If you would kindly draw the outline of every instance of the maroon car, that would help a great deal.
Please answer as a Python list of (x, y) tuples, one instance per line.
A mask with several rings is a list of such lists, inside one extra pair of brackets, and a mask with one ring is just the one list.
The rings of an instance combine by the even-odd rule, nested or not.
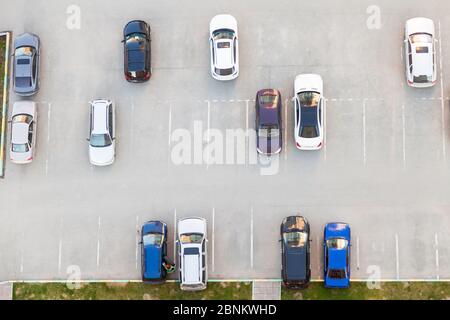
[(255, 101), (256, 113), (256, 124), (255, 126), (257, 138), (257, 149), (258, 153), (266, 155), (273, 155), (281, 152), (282, 146), (282, 115), (281, 111), (282, 107), (282, 101), (280, 92), (275, 89), (264, 89), (257, 92)]

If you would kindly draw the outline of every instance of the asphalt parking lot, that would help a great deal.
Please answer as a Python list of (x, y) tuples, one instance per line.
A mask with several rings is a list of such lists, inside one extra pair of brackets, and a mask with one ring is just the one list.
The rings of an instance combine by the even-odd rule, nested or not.
[[(450, 279), (450, 198), (450, 110), (450, 2), (436, 0), (431, 4), (421, 1), (297, 1), (197, 1), (188, 5), (182, 0), (128, 1), (18, 1), (1, 3), (0, 30), (13, 30), (14, 36), (28, 30), (41, 37), (41, 90), (34, 98), (38, 105), (37, 155), (31, 166), (17, 166), (7, 161), (4, 181), (0, 181), (0, 280), (68, 279), (75, 265), (79, 267), (82, 279), (140, 279), (140, 270), (137, 231), (142, 223), (153, 218), (168, 222), (172, 252), (176, 219), (197, 214), (209, 220), (209, 279), (275, 279), (280, 277), (279, 225), (284, 216), (300, 213), (310, 221), (312, 234), (312, 272), (315, 279), (322, 278), (322, 235), (325, 222), (342, 221), (350, 223), (352, 230), (352, 279)], [(194, 132), (196, 120), (205, 128), (230, 129), (252, 128), (254, 121), (254, 98), (257, 90), (267, 87), (279, 88), (284, 100), (285, 147), (279, 158), (279, 167), (273, 175), (264, 174), (264, 165), (251, 163), (255, 150), (250, 147), (243, 164), (174, 164), (171, 154), (174, 146), (172, 135), (179, 128)], [(294, 77), (300, 73), (317, 73), (322, 75), (327, 102), (325, 147), (319, 152), (300, 152), (294, 146), (292, 95)], [(404, 21), (415, 16), (427, 16), (435, 21), (438, 40), (437, 46), (438, 82), (432, 89), (413, 89), (406, 86), (402, 53)], [(230, 13), (236, 17), (239, 29), (240, 75), (236, 81), (224, 83), (213, 80), (209, 73), (208, 25), (216, 13)], [(98, 97), (112, 99), (117, 105), (117, 156), (115, 164), (106, 168), (94, 168), (89, 164), (86, 139), (88, 132), (88, 101)], [(151, 24), (153, 77), (147, 84), (129, 84), (123, 77), (122, 27), (131, 19), (144, 19)], [(367, 29), (367, 8), (374, 4), (380, 8), (381, 29)], [(77, 5), (81, 11), (80, 30), (67, 28), (67, 7)], [(10, 92), (10, 106), (19, 97)]]

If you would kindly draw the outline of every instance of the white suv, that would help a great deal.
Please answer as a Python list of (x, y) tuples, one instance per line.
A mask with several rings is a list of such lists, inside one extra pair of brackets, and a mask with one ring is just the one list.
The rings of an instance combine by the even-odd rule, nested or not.
[(213, 17), (210, 23), (210, 44), (211, 66), (211, 73), (213, 78), (219, 80), (232, 80), (238, 77), (239, 73), (238, 33), (237, 22), (233, 16), (226, 14), (220, 14)]
[(188, 290), (192, 291), (197, 290), (204, 290), (207, 286), (207, 224), (205, 219), (197, 217), (192, 217), (179, 220), (178, 225), (178, 237), (177, 241), (178, 249), (178, 256), (179, 274), (181, 283), (180, 288), (183, 290)]
[(104, 166), (112, 164), (115, 158), (115, 109), (111, 100), (95, 100), (90, 102), (90, 119), (89, 138), (87, 139), (89, 142), (89, 157), (91, 165)]
[(431, 19), (418, 17), (407, 20), (405, 26), (405, 37), (404, 41), (405, 45), (405, 58), (406, 76), (408, 85), (414, 87), (432, 87), (436, 82), (437, 73), (436, 69), (436, 65), (435, 38), (435, 30), (434, 23)]

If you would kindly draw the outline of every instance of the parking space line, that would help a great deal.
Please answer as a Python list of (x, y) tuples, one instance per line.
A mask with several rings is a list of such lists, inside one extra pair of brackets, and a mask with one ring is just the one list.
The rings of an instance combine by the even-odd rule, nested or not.
[(395, 236), (395, 240), (396, 254), (396, 275), (397, 281), (400, 277), (399, 272), (399, 244), (398, 235), (396, 232)]
[[(211, 112), (211, 104), (209, 100), (205, 100), (205, 101), (207, 104), (207, 141), (208, 145), (210, 141), (210, 130)], [(208, 171), (210, 159), (210, 152), (207, 152), (207, 159), (206, 168)]]
[(60, 236), (58, 250), (58, 273), (62, 272), (61, 271), (62, 259), (62, 244), (63, 226), (63, 219), (61, 216), (60, 225)]
[(363, 99), (363, 159), (364, 167), (366, 164), (366, 104), (367, 98)]
[(135, 108), (134, 101), (132, 101), (131, 106), (130, 126), (130, 147), (131, 151), (133, 149), (134, 125), (134, 114)]
[(248, 165), (250, 161), (249, 146), (249, 100), (247, 100), (249, 99), (245, 100), (246, 106), (246, 144), (246, 165)]
[(436, 277), (438, 281), (440, 277), (439, 274), (439, 247), (438, 236), (436, 232), (435, 235), (435, 255), (436, 273)]
[(24, 268), (24, 261), (23, 250), (21, 250), (20, 265), (20, 272), (22, 275)]
[(317, 245), (317, 252), (316, 256), (317, 256), (316, 260), (318, 273), (319, 274), (319, 278), (320, 280), (321, 268), (321, 249), (320, 240), (319, 236), (316, 236), (316, 240), (315, 238)]
[(356, 243), (357, 259), (357, 270), (361, 269), (360, 268), (360, 252), (359, 239), (359, 235), (356, 239)]
[(403, 167), (405, 170), (406, 166), (406, 129), (405, 110), (405, 105), (402, 105), (402, 141), (403, 159)]
[(212, 272), (214, 272), (215, 268), (215, 209), (213, 206), (212, 213)]
[(251, 210), (250, 231), (250, 265), (253, 270), (253, 254), (254, 252), (253, 243), (254, 245), (253, 240), (253, 206), (252, 205)]
[(323, 113), (324, 121), (323, 128), (324, 132), (323, 151), (324, 160), (326, 163), (327, 157), (327, 149), (326, 132), (327, 128), (326, 124), (327, 116), (327, 99), (324, 99), (325, 104), (324, 109), (324, 115)]
[(288, 142), (287, 133), (288, 122), (287, 118), (288, 112), (289, 98), (286, 98), (285, 102), (284, 115), (284, 153), (284, 157), (285, 163), (287, 160), (287, 140)]
[(177, 238), (176, 234), (177, 224), (177, 212), (175, 208), (174, 210), (174, 216), (173, 239), (174, 244), (173, 251), (173, 260), (175, 263), (176, 259), (176, 252), (177, 244), (176, 242)]
[(45, 174), (47, 177), (48, 173), (48, 164), (49, 160), (50, 138), (50, 130), (51, 112), (51, 104), (49, 101), (48, 106), (47, 119), (47, 147), (45, 165)]
[(139, 222), (139, 216), (136, 216), (136, 237), (135, 254), (135, 268), (138, 269), (138, 254), (139, 248), (140, 236), (139, 231), (140, 233)]
[(438, 24), (439, 36), (438, 40), (439, 44), (439, 54), (440, 72), (440, 76), (441, 102), (441, 120), (442, 142), (442, 151), (444, 160), (446, 160), (446, 145), (445, 124), (445, 111), (444, 92), (444, 88), (443, 67), (442, 51), (441, 30), (441, 22), (439, 19)]
[(100, 236), (101, 222), (101, 218), (99, 215), (98, 220), (98, 225), (97, 242), (97, 257), (96, 261), (97, 265), (97, 269), (99, 268), (100, 258)]

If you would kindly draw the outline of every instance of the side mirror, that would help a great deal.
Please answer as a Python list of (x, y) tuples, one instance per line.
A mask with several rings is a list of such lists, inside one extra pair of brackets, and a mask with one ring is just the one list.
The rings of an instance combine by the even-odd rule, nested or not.
[(90, 138), (86, 138), (87, 141), (90, 141)]

